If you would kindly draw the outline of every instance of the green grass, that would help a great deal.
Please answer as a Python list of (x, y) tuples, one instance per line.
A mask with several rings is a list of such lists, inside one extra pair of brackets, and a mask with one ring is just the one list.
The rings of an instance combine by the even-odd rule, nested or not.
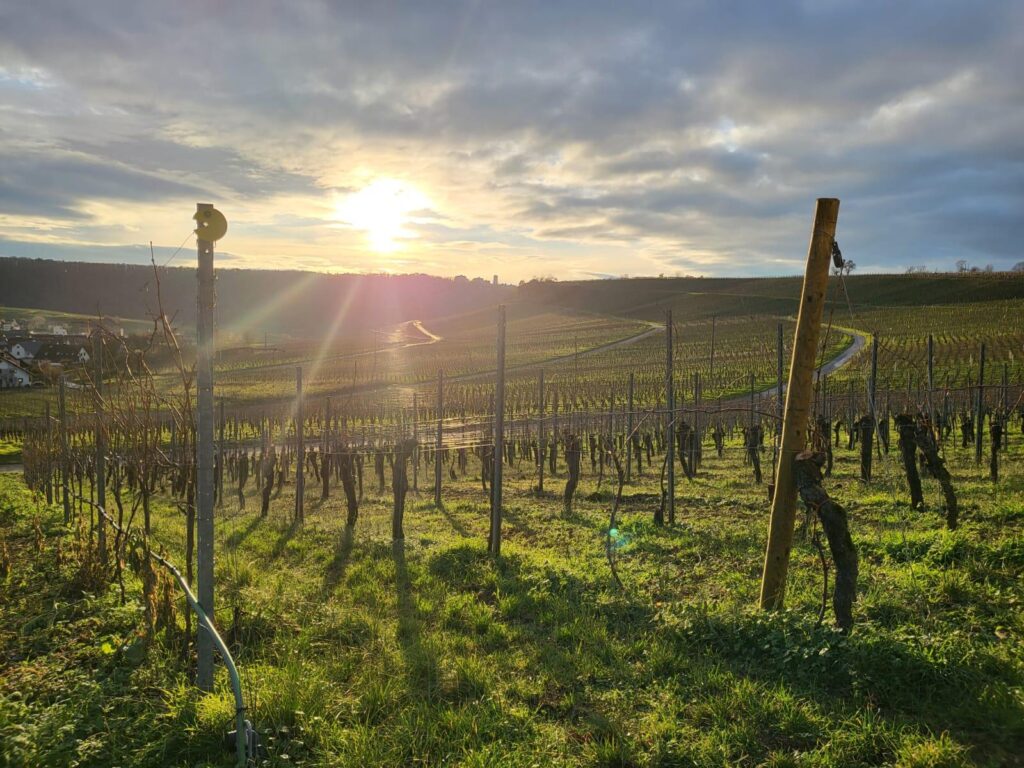
[[(1016, 436), (1004, 465), (1005, 484), (993, 488), (964, 450), (949, 452), (964, 510), (962, 528), (953, 534), (942, 529), (937, 486), (926, 480), (928, 512), (910, 511), (893, 456), (877, 463), (875, 484), (861, 486), (853, 454), (841, 449), (829, 490), (847, 506), (862, 563), (854, 633), (847, 637), (814, 625), (822, 582), (816, 551), (798, 527), (785, 612), (767, 615), (754, 609), (766, 530), (764, 488), (754, 487), (734, 441), (721, 461), (709, 453), (696, 480), (679, 482), (678, 524), (660, 529), (651, 523), (656, 483), (649, 475), (626, 489), (618, 563), (627, 593), (616, 590), (603, 555), (611, 488), (590, 474), (588, 461), (572, 515), (560, 512), (561, 476), (548, 481), (551, 494), (537, 498), (526, 463), (508, 469), (503, 554), (496, 561), (485, 552), (486, 500), (472, 477), (445, 484), (445, 510), (431, 505), (427, 467), (420, 468), (421, 493), (410, 493), (404, 547), (390, 542), (390, 498), (376, 495), (371, 468), (355, 534), (345, 534), (340, 488), (325, 505), (310, 482), (306, 525), (291, 525), (292, 485), (260, 520), (254, 496), (242, 513), (231, 500), (218, 515), (218, 606), (221, 628), (233, 638), (254, 716), (267, 744), (266, 765), (351, 766), (876, 766), (1019, 766), (1024, 733), (1024, 584), (1022, 444)], [(73, 550), (54, 510), (37, 507), (15, 477), (0, 478), (0, 524), (13, 560), (0, 605), (0, 765), (229, 765), (218, 740), (233, 712), (223, 674), (213, 695), (203, 697), (187, 686), (187, 673), (166, 636), (143, 652), (135, 642), (139, 628), (138, 585), (129, 581), (129, 603), (119, 606), (115, 588), (90, 597), (68, 590), (75, 573)], [(183, 520), (164, 502), (156, 510), (154, 537), (182, 563)]]
[(0, 438), (0, 464), (18, 464), (21, 460), (21, 446), (20, 442), (16, 442), (11, 440)]

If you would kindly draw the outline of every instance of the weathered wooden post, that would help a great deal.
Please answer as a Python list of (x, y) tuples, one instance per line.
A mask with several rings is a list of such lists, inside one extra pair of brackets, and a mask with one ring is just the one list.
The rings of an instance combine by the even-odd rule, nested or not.
[(783, 604), (796, 510), (795, 457), (806, 448), (811, 414), (812, 384), (828, 277), (829, 267), (839, 208), (839, 199), (821, 198), (817, 202), (810, 242), (788, 381), (779, 463), (776, 477), (759, 604), (764, 609), (779, 609)]
[[(213, 366), (215, 287), (214, 264), (214, 242), (227, 232), (224, 217), (210, 204), (198, 203), (194, 218), (197, 222), (198, 289), (197, 294), (197, 375), (196, 485), (195, 489), (197, 548), (197, 587), (199, 604), (214, 624), (214, 531), (213, 500), (215, 487)], [(199, 631), (197, 643), (197, 685), (205, 692), (213, 689), (214, 648), (209, 632)]]
[(296, 401), (294, 422), (296, 437), (296, 464), (294, 520), (299, 523), (304, 522), (304, 470), (305, 456), (304, 433), (304, 409), (302, 371), (301, 365), (295, 368), (296, 376)]
[(672, 313), (670, 308), (666, 313), (666, 375), (665, 382), (667, 415), (666, 430), (667, 453), (666, 460), (666, 477), (667, 481), (666, 496), (666, 502), (669, 524), (674, 524), (675, 520), (675, 408), (673, 384), (673, 338)]
[(437, 423), (435, 443), (434, 468), (434, 503), (439, 509), (442, 505), (442, 475), (443, 453), (443, 427), (444, 393), (443, 370), (439, 369), (437, 385)]
[(498, 323), (496, 389), (494, 444), (492, 471), (491, 514), (489, 538), (489, 552), (496, 556), (500, 554), (502, 513), (502, 476), (504, 452), (505, 371), (505, 346), (506, 318), (505, 305), (498, 307)]

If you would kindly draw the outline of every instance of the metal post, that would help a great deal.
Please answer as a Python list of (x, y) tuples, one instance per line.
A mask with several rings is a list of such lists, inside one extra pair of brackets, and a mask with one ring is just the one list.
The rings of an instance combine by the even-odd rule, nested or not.
[(866, 480), (870, 482), (872, 478), (871, 473), (871, 459), (874, 446), (874, 436), (879, 424), (876, 413), (877, 382), (878, 344), (879, 337), (877, 332), (872, 335), (872, 352), (869, 388), (869, 414), (873, 424), (867, 435), (867, 441)]
[(983, 341), (980, 349), (979, 372), (977, 395), (975, 426), (975, 459), (976, 463), (980, 463), (982, 459), (983, 447), (982, 435), (983, 431), (984, 403), (984, 386), (985, 368), (986, 346)]
[(824, 198), (817, 201), (798, 316), (787, 390), (780, 455), (776, 478), (760, 596), (760, 604), (763, 609), (778, 609), (783, 603), (795, 520), (797, 492), (794, 471), (795, 458), (807, 445), (812, 397), (812, 387), (832, 249), (838, 215), (839, 200)]
[(69, 488), (71, 477), (69, 458), (68, 443), (65, 383), (65, 378), (62, 373), (58, 381), (58, 409), (60, 425), (62, 492), (62, 499), (65, 525), (71, 522), (71, 504)]
[(304, 464), (305, 456), (304, 433), (304, 408), (302, 370), (301, 366), (296, 366), (296, 398), (295, 421), (296, 443), (296, 477), (295, 508), (294, 517), (295, 521), (300, 523), (304, 521)]
[(443, 433), (443, 413), (444, 407), (443, 370), (439, 370), (437, 388), (437, 427), (435, 445), (434, 468), (434, 502), (436, 507), (440, 508), (442, 504), (441, 492), (442, 486)]
[(320, 470), (321, 474), (321, 500), (327, 500), (330, 495), (330, 482), (331, 468), (333, 463), (331, 453), (333, 419), (331, 399), (327, 397), (325, 403), (324, 424), (322, 430)]
[(632, 455), (631, 444), (633, 439), (634, 423), (634, 372), (631, 371), (629, 375), (627, 398), (627, 433), (626, 442), (624, 448), (626, 455), (626, 482), (631, 482), (631, 473)]
[[(95, 478), (96, 504), (105, 509), (106, 442), (104, 428), (103, 391), (103, 363), (102, 358), (103, 346), (101, 332), (98, 327), (93, 334), (95, 422)], [(98, 545), (101, 561), (106, 563), (106, 520), (100, 515), (97, 520), (98, 532)]]
[[(777, 323), (777, 354), (776, 403), (775, 414), (776, 418), (774, 426), (775, 434), (773, 449), (773, 474), (777, 471), (778, 457), (781, 439), (782, 425), (783, 382), (784, 368), (784, 342), (783, 335), (784, 331), (782, 323)], [(826, 441), (830, 436), (826, 434)]]
[(716, 316), (712, 314), (712, 321), (711, 344), (710, 355), (709, 378), (712, 387), (715, 387), (714, 376), (714, 364), (715, 352), (716, 330)]
[(496, 556), (500, 554), (502, 513), (502, 482), (504, 443), (505, 379), (505, 348), (506, 316), (505, 305), (498, 307), (498, 330), (497, 353), (496, 389), (494, 444), (492, 465), (492, 485), (491, 520), (489, 542), (489, 551)]
[(544, 371), (542, 368), (539, 373), (538, 398), (538, 494), (543, 494), (544, 470), (546, 451), (545, 406), (545, 390)]
[(934, 408), (933, 398), (934, 382), (934, 346), (933, 335), (929, 333), (927, 341), (927, 384), (928, 390), (927, 394), (928, 398), (928, 416), (930, 425), (934, 427), (936, 420), (936, 414)]
[[(214, 429), (213, 364), (215, 292), (214, 279), (214, 243), (197, 235), (198, 274), (197, 351), (197, 387), (198, 411), (196, 449), (197, 567), (198, 601), (204, 612), (214, 623), (214, 519), (213, 515), (214, 477)], [(209, 633), (201, 630), (198, 634), (197, 648), (198, 657), (197, 684), (201, 690), (210, 691), (213, 687), (214, 644)], [(197, 215), (213, 209), (213, 205), (200, 203), (197, 207)]]
[(412, 489), (418, 492), (418, 474), (419, 458), (418, 435), (418, 393), (413, 391), (413, 414), (412, 418), (413, 424), (413, 436), (414, 446), (411, 458), (413, 466), (413, 482)]
[(756, 382), (755, 375), (752, 371), (749, 375), (750, 401), (749, 416), (749, 425), (752, 429), (755, 424), (755, 390)]
[(225, 417), (224, 398), (219, 398), (219, 437), (218, 441), (217, 484), (217, 507), (223, 507), (225, 464)]
[(46, 436), (47, 445), (46, 452), (46, 462), (47, 470), (45, 490), (47, 505), (52, 505), (53, 501), (53, 468), (52, 464), (53, 446), (52, 425), (49, 400), (45, 401), (45, 414)]
[(669, 524), (673, 524), (675, 520), (675, 422), (675, 413), (673, 383), (673, 340), (672, 313), (670, 309), (666, 311), (666, 376), (665, 380), (667, 417), (666, 430), (667, 452), (666, 462), (667, 488), (667, 507)]

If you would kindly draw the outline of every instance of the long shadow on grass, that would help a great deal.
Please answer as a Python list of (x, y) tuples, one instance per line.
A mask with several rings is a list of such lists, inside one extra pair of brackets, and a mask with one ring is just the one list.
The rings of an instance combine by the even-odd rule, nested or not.
[(245, 529), (232, 531), (225, 540), (225, 543), (228, 548), (235, 549), (247, 539), (260, 525), (265, 519), (259, 516), (255, 516), (247, 525)]
[(402, 649), (410, 693), (420, 695), (429, 700), (433, 700), (439, 692), (441, 679), (436, 653), (422, 642), (422, 629), (414, 599), (405, 557), (404, 541), (398, 540), (392, 543), (392, 551), (395, 567), (398, 625), (397, 638)]
[(280, 534), (273, 547), (271, 554), (271, 559), (276, 559), (283, 553), (289, 542), (299, 530), (301, 526), (298, 520), (293, 520), (286, 529), (281, 530)]
[(513, 552), (494, 559), (478, 545), (466, 544), (450, 548), (430, 558), (430, 573), (453, 589), (470, 595), (495, 609), (490, 627), (470, 621), (460, 630), (486, 649), (492, 644), (495, 650), (512, 647), (529, 658), (529, 668), (538, 672), (546, 688), (531, 702), (543, 716), (582, 722), (580, 727), (601, 738), (618, 736), (613, 727), (586, 699), (588, 689), (615, 687), (630, 667), (622, 658), (613, 639), (629, 640), (636, 629), (651, 621), (651, 608), (619, 601), (599, 601), (598, 588), (566, 570), (549, 566), (532, 565)]
[(467, 538), (471, 538), (471, 534), (462, 522), (460, 521), (448, 510), (446, 505), (442, 501), (441, 507), (436, 507), (444, 516), (453, 529), (460, 535)]
[(354, 527), (345, 525), (341, 537), (335, 548), (333, 559), (326, 568), (324, 576), (323, 589), (324, 593), (330, 593), (333, 589), (342, 579), (350, 561), (354, 538)]
[(718, 613), (695, 609), (674, 634), (679, 659), (699, 654), (731, 671), (734, 675), (783, 686), (826, 707), (877, 708), (899, 723), (912, 723), (932, 733), (948, 732), (960, 742), (974, 746), (979, 754), (991, 757), (1002, 747), (1009, 755), (1024, 739), (1024, 709), (1011, 691), (1022, 684), (1021, 674), (1008, 662), (985, 653), (975, 658), (959, 658), (949, 650), (938, 654), (927, 641), (919, 645), (913, 641), (887, 635), (869, 627), (856, 629), (851, 637), (841, 637), (826, 629), (815, 630), (791, 616), (742, 613)]

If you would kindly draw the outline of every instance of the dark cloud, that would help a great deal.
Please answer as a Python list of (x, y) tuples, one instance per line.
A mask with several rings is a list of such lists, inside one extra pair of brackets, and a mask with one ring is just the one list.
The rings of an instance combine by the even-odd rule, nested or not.
[(814, 197), (834, 195), (844, 199), (839, 228), (862, 264), (900, 269), (907, 263), (947, 266), (958, 257), (1006, 266), (1020, 259), (1015, 225), (1024, 204), (1024, 102), (1017, 72), (1024, 57), (1024, 6), (1012, 0), (823, 1), (623, 3), (617, 0), (553, 2), (290, 2), (68, 3), (14, 0), (0, 8), (0, 210), (21, 216), (81, 220), (84, 201), (98, 199), (157, 201), (213, 189), (250, 200), (321, 194), (380, 152), (407, 159), (412, 174), (421, 162), (470, 198), (488, 197), (490, 212), (425, 231), (433, 244), (454, 238), (551, 250), (551, 271), (614, 271), (611, 264), (577, 265), (561, 244), (633, 243), (657, 265), (772, 273), (802, 254)]

